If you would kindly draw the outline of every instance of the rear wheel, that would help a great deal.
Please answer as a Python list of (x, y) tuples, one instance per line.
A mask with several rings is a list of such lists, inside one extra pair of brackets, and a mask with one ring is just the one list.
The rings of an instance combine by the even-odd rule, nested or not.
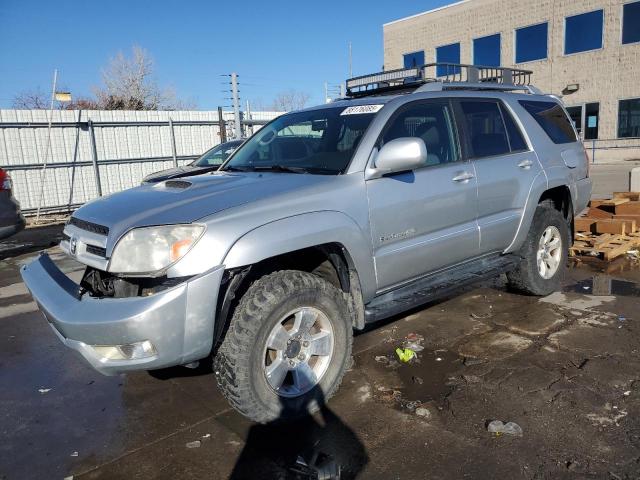
[(569, 230), (566, 219), (550, 202), (542, 202), (537, 208), (526, 240), (520, 251), (521, 260), (515, 269), (507, 274), (510, 286), (519, 291), (534, 295), (547, 295), (558, 289), (567, 266), (569, 239)]
[(335, 393), (347, 368), (351, 353), (352, 332), (348, 307), (344, 294), (330, 283), (312, 274), (299, 271), (279, 271), (263, 277), (255, 282), (245, 293), (234, 312), (227, 333), (213, 362), (219, 387), (232, 406), (241, 413), (258, 422), (294, 418), (317, 410), (325, 400)]

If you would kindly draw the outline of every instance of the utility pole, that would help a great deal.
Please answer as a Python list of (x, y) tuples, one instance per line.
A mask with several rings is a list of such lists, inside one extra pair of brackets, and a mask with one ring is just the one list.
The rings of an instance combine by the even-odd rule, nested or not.
[(234, 138), (238, 140), (242, 138), (242, 128), (240, 114), (240, 103), (239, 96), (238, 83), (237, 78), (238, 76), (234, 71), (231, 75), (232, 96), (234, 115), (234, 119), (235, 127)]
[(349, 78), (353, 78), (352, 69), (352, 43), (350, 40), (349, 45)]

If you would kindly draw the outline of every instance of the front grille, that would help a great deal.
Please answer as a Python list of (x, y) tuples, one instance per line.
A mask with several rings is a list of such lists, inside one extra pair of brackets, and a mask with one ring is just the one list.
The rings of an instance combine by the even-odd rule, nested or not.
[(69, 223), (83, 230), (102, 235), (107, 236), (109, 232), (109, 228), (105, 226), (100, 225), (73, 217), (71, 217)]
[(105, 258), (106, 258), (106, 248), (96, 246), (92, 245), (86, 245), (86, 252), (91, 254)]

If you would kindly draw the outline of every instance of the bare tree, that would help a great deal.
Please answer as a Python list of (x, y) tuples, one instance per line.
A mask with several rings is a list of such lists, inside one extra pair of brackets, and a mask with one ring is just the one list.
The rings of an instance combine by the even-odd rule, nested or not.
[(173, 110), (180, 106), (172, 89), (159, 87), (154, 78), (154, 62), (148, 51), (138, 46), (133, 46), (131, 56), (127, 57), (121, 52), (111, 59), (106, 68), (102, 70), (102, 79), (103, 85), (94, 89), (97, 103), (102, 108), (110, 110)]
[(21, 92), (14, 97), (12, 101), (12, 108), (17, 109), (48, 109), (50, 105), (50, 100), (46, 94), (40, 89), (36, 89), (32, 90), (26, 90)]
[(310, 95), (307, 93), (291, 89), (284, 92), (279, 93), (275, 98), (272, 105), (272, 109), (275, 111), (289, 111), (304, 108), (310, 99)]

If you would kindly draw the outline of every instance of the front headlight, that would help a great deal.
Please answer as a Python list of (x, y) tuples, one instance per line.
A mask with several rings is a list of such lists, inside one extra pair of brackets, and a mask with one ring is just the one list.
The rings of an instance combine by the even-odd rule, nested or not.
[(138, 228), (130, 230), (125, 236), (120, 239), (115, 247), (107, 270), (114, 273), (130, 273), (145, 274), (155, 272), (163, 269), (178, 261), (194, 246), (201, 236), (204, 230), (204, 225), (170, 225), (164, 226)]

